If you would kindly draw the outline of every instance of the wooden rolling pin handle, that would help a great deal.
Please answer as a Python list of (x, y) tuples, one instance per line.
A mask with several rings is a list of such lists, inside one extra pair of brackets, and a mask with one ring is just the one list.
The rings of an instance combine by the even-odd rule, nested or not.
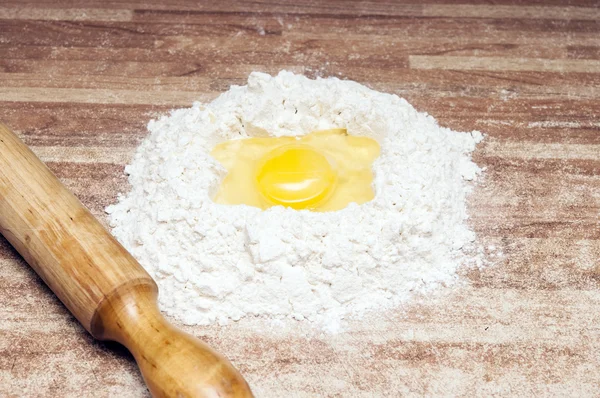
[(162, 316), (157, 306), (157, 287), (154, 281), (129, 253), (113, 238), (91, 214), (60, 182), (23, 142), (5, 126), (0, 123), (0, 231), (25, 259), (88, 331), (97, 339), (118, 341), (131, 351), (153, 396), (160, 397), (253, 397), (246, 382), (228, 360), (194, 337), (175, 328)]
[(243, 379), (227, 360), (196, 338), (173, 327), (160, 313), (156, 304), (157, 290), (154, 286), (145, 283), (135, 284), (118, 289), (101, 304), (92, 323), (93, 334), (99, 339), (116, 341), (126, 346), (132, 353), (153, 396), (162, 397), (252, 397), (249, 387)]

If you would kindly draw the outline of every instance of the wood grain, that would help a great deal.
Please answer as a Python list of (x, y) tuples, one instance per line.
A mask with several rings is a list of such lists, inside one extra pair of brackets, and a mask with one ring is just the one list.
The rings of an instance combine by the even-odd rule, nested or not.
[[(242, 84), (252, 70), (274, 73), (284, 68), (311, 76), (333, 76), (356, 80), (376, 89), (396, 93), (454, 130), (479, 129), (487, 134), (474, 159), (488, 170), (470, 198), (471, 222), (487, 252), (491, 244), (505, 254), (490, 258), (491, 267), (462, 271), (463, 286), (446, 289), (437, 297), (418, 297), (395, 311), (351, 324), (350, 330), (337, 336), (321, 336), (299, 323), (295, 335), (249, 320), (222, 327), (189, 327), (185, 329), (226, 354), (246, 376), (258, 397), (519, 396), (597, 396), (600, 389), (600, 278), (595, 270), (600, 259), (600, 41), (600, 5), (597, 0), (464, 0), (297, 1), (87, 0), (3, 0), (0, 11), (0, 118), (18, 132), (97, 216), (128, 187), (122, 169), (145, 133), (146, 121), (196, 100), (208, 101), (233, 84)], [(148, 394), (130, 356), (110, 345), (94, 343), (4, 241), (0, 245), (0, 396), (95, 397), (144, 396)]]

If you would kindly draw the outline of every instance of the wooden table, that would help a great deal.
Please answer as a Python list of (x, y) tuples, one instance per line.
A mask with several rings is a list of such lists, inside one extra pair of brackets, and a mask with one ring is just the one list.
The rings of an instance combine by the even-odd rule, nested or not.
[[(600, 3), (595, 0), (496, 0), (466, 0), (455, 6), (448, 0), (406, 3), (402, 1), (234, 1), (3, 0), (0, 4), (0, 118), (14, 129), (97, 216), (106, 219), (102, 209), (128, 188), (123, 169), (146, 130), (147, 120), (196, 100), (208, 101), (233, 84), (242, 84), (252, 70), (274, 73), (284, 68), (312, 76), (336, 76), (355, 80), (380, 90), (396, 93), (454, 130), (482, 130), (487, 136), (474, 158), (488, 170), (470, 200), (471, 222), (484, 246), (498, 246), (506, 255), (490, 258), (493, 264), (485, 269), (462, 271), (463, 286), (445, 290), (440, 296), (416, 298), (401, 309), (352, 325), (352, 331), (335, 336), (308, 335), (296, 337), (259, 333), (250, 321), (223, 327), (195, 327), (187, 329), (228, 355), (246, 376), (259, 397), (390, 397), (423, 395), (496, 396), (598, 396), (600, 392), (600, 277), (598, 271), (600, 255)], [(119, 345), (94, 342), (4, 240), (0, 240), (0, 397), (142, 397), (148, 395), (131, 357)]]

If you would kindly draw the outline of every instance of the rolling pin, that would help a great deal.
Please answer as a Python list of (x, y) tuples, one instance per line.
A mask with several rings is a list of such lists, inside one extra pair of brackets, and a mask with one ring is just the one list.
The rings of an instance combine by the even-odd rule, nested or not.
[(97, 339), (116, 341), (127, 347), (134, 357), (153, 397), (253, 397), (249, 386), (228, 360), (194, 337), (175, 328), (161, 314), (157, 305), (158, 288), (153, 279), (139, 264), (52, 173), (21, 140), (4, 125), (0, 123), (0, 232), (17, 250), (91, 335)]

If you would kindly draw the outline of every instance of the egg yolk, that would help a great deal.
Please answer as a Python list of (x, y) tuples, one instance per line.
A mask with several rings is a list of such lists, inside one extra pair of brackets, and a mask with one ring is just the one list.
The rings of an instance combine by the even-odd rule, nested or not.
[(282, 205), (298, 209), (313, 208), (321, 202), (327, 199), (335, 186), (337, 177), (333, 167), (324, 155), (307, 145), (296, 145), (292, 144), (277, 148), (267, 154), (257, 171), (256, 180), (258, 189), (265, 199), (275, 205)]
[(377, 142), (369, 137), (350, 136), (345, 129), (332, 129), (313, 132), (300, 137), (258, 137), (230, 140), (217, 144), (210, 153), (227, 171), (213, 197), (214, 202), (221, 204), (236, 205), (244, 204), (264, 209), (280, 205), (300, 210), (323, 211), (332, 211), (342, 209), (352, 202), (360, 204), (374, 199), (372, 163), (379, 155), (380, 148)]

